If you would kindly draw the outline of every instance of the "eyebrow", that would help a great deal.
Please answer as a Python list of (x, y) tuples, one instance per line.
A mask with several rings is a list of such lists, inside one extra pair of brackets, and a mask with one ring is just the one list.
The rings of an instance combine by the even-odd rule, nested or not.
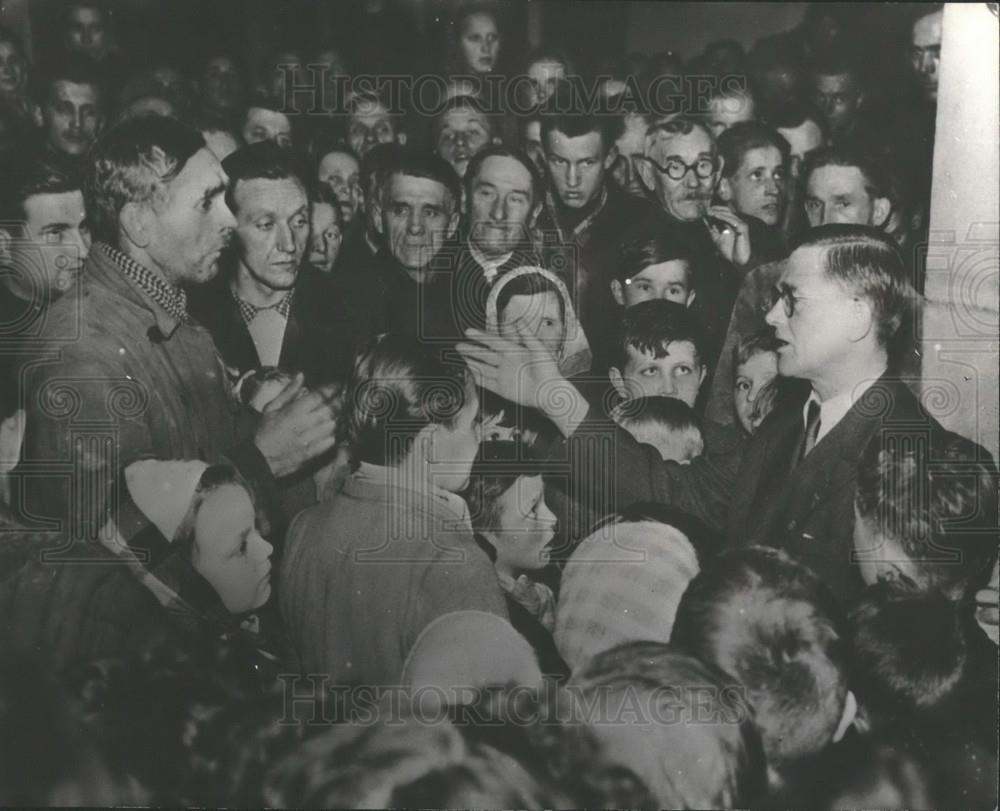
[(221, 182), (206, 190), (200, 199), (200, 202), (206, 202), (225, 192), (227, 188), (227, 184)]
[(70, 230), (73, 226), (70, 223), (58, 222), (56, 223), (51, 223), (44, 226), (40, 229), (40, 233), (52, 233)]

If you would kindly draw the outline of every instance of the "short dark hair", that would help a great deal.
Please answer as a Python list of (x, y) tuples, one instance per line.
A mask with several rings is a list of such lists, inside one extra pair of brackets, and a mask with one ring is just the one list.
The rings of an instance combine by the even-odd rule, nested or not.
[(175, 178), (193, 155), (205, 146), (204, 137), (197, 130), (173, 118), (151, 115), (127, 120), (109, 130), (95, 144), (89, 159), (83, 187), (87, 212), (94, 237), (117, 246), (119, 231), (119, 218), (122, 208), (128, 203), (148, 203), (159, 193), (163, 184)]
[(734, 372), (736, 367), (745, 363), (754, 355), (765, 352), (777, 353), (781, 343), (777, 338), (773, 328), (767, 327), (740, 337), (733, 349)]
[(855, 167), (860, 171), (864, 179), (866, 189), (871, 198), (890, 198), (890, 177), (874, 153), (855, 141), (846, 141), (839, 144), (817, 148), (809, 153), (804, 163), (802, 177), (805, 184), (813, 172), (825, 166)]
[(692, 281), (696, 252), (696, 247), (691, 238), (689, 229), (684, 228), (673, 222), (665, 220), (654, 227), (622, 244), (620, 258), (614, 267), (613, 278), (623, 284), (649, 266), (669, 261), (686, 261), (690, 265), (688, 282)]
[(100, 67), (89, 57), (77, 54), (67, 54), (48, 62), (35, 72), (32, 82), (32, 96), (38, 105), (43, 106), (48, 102), (51, 89), (55, 82), (64, 81), (80, 85), (90, 85), (97, 90), (99, 104), (105, 107), (105, 80)]
[(32, 196), (44, 194), (60, 194), (75, 191), (82, 191), (83, 187), (82, 179), (69, 163), (54, 157), (36, 159), (18, 165), (5, 174), (0, 193), (0, 222), (15, 223), (22, 221), (25, 215), (24, 206), (25, 201)]
[(406, 148), (389, 155), (381, 174), (379, 189), (379, 202), (383, 203), (392, 179), (395, 175), (399, 175), (429, 179), (444, 186), (452, 200), (452, 212), (457, 211), (461, 202), (461, 181), (454, 169), (447, 161), (435, 154), (427, 154)]
[(500, 145), (490, 145), (479, 152), (470, 159), (463, 180), (467, 192), (471, 190), (471, 186), (483, 164), (490, 157), (507, 157), (519, 162), (528, 172), (531, 178), (532, 194), (532, 205), (537, 204), (542, 200), (544, 185), (544, 181), (537, 167), (524, 151), (517, 149), (513, 149)]
[(713, 151), (718, 151), (717, 140), (705, 122), (693, 116), (684, 114), (664, 120), (654, 121), (647, 130), (647, 135), (651, 135), (657, 132), (661, 132), (670, 135), (688, 135), (696, 129), (702, 130), (710, 139)]
[(345, 401), (345, 428), (355, 461), (388, 466), (399, 464), (407, 457), (420, 430), (431, 423), (451, 426), (466, 404), (469, 375), (465, 363), (446, 363), (438, 353), (402, 335), (388, 334), (377, 338), (356, 359)]
[(631, 347), (643, 353), (649, 353), (658, 359), (665, 356), (671, 343), (684, 341), (692, 343), (699, 363), (703, 363), (706, 345), (704, 330), (696, 316), (685, 306), (676, 302), (659, 299), (640, 302), (624, 311), (620, 332), (615, 347), (613, 365), (623, 370), (628, 361), (627, 348)]
[[(542, 462), (533, 458), (528, 447), (519, 441), (509, 440), (483, 441), (470, 475), (470, 482), (463, 496), (468, 505), (472, 527), (478, 534), (498, 528), (499, 516), (498, 499), (514, 485), (519, 478), (539, 476), (545, 471)], [(495, 559), (495, 549), (483, 548), (487, 554)]]
[(235, 213), (237, 207), (235, 201), (235, 191), (239, 182), (255, 179), (265, 179), (276, 180), (294, 178), (309, 192), (314, 185), (301, 157), (291, 148), (279, 146), (269, 140), (242, 147), (225, 158), (222, 162), (222, 167), (230, 179), (225, 196), (226, 205)]
[(683, 401), (674, 397), (662, 396), (645, 396), (622, 401), (613, 408), (611, 416), (616, 423), (627, 429), (651, 426), (658, 426), (672, 433), (689, 435), (693, 441), (703, 442), (703, 433), (700, 419), (694, 409)]
[(944, 432), (924, 441), (904, 444), (887, 441), (883, 434), (875, 434), (864, 450), (858, 463), (855, 503), (859, 516), (879, 534), (894, 541), (916, 568), (920, 587), (937, 589), (956, 599), (968, 595), (984, 584), (997, 557), (996, 530), (998, 523), (997, 471), (987, 451), (972, 441), (954, 433)]
[(780, 770), (793, 760), (817, 753), (831, 743), (842, 715), (848, 689), (848, 663), (844, 617), (832, 592), (812, 571), (780, 550), (760, 546), (728, 551), (692, 579), (678, 606), (671, 643), (737, 677), (747, 689), (770, 764)]
[(447, 99), (435, 116), (432, 122), (432, 131), (434, 135), (438, 135), (443, 124), (445, 115), (453, 110), (470, 110), (482, 116), (486, 120), (491, 136), (494, 129), (494, 122), (485, 109), (481, 101), (476, 96), (464, 94)]
[(850, 639), (853, 664), (853, 680), (858, 696), (874, 726), (884, 728), (922, 721), (939, 723), (945, 729), (962, 717), (957, 713), (972, 664), (969, 654), (971, 628), (962, 616), (961, 605), (935, 590), (927, 591), (902, 582), (880, 582), (868, 588), (850, 615)]
[(717, 140), (719, 154), (724, 159), (723, 176), (729, 178), (739, 169), (746, 154), (751, 150), (768, 147), (775, 147), (781, 155), (782, 163), (787, 166), (790, 160), (791, 149), (787, 140), (770, 126), (753, 121), (736, 123), (720, 134)]
[(873, 308), (877, 331), (876, 337), (882, 347), (888, 349), (901, 325), (917, 305), (917, 300), (897, 245), (892, 239), (874, 227), (849, 224), (828, 224), (809, 229), (791, 244), (792, 251), (805, 247), (825, 248), (823, 264), (826, 275), (844, 285), (857, 295), (864, 297)]
[(543, 148), (547, 151), (548, 139), (552, 132), (557, 131), (571, 138), (581, 137), (596, 132), (600, 135), (603, 154), (607, 155), (614, 145), (620, 124), (613, 116), (601, 115), (585, 110), (573, 84), (565, 80), (560, 80), (541, 112), (541, 139)]

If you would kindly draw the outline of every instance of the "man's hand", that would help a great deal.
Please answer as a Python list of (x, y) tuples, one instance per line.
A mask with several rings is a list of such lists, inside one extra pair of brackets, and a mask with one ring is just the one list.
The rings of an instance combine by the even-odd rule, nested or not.
[(516, 338), (507, 338), (476, 330), (468, 330), (466, 334), (469, 340), (458, 344), (457, 348), (469, 367), (477, 384), (509, 400), (541, 411), (568, 437), (585, 418), (588, 406), (584, 398), (560, 372), (557, 362), (535, 335), (521, 334)]
[(743, 267), (749, 262), (751, 255), (749, 228), (747, 223), (726, 206), (710, 206), (706, 212), (706, 216), (720, 221), (725, 224), (723, 228), (716, 228), (709, 220), (706, 224), (710, 235), (720, 253), (725, 259), (738, 267)]
[(976, 615), (977, 622), (994, 644), (1000, 644), (1000, 609), (998, 605), (1000, 594), (1000, 559), (994, 565), (990, 582), (987, 587), (977, 592), (976, 597), (977, 606)]
[(319, 456), (331, 448), (335, 442), (336, 419), (333, 408), (322, 392), (305, 390), (303, 386), (303, 376), (300, 372), (264, 409), (255, 435), (254, 442), (265, 458), (274, 476), (280, 478), (295, 472), (307, 462)]

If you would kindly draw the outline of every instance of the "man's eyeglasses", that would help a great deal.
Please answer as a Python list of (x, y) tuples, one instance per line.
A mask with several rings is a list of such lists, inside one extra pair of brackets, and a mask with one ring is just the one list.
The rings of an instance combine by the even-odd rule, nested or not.
[[(795, 315), (798, 304), (804, 301), (827, 298), (829, 301), (829, 297), (815, 296), (806, 296), (796, 295), (792, 288), (785, 286), (777, 286), (772, 291), (772, 306), (780, 300), (786, 317), (790, 319)], [(855, 296), (850, 298), (856, 302), (859, 298)]]
[(716, 161), (712, 158), (700, 158), (692, 164), (688, 164), (677, 158), (669, 158), (664, 166), (649, 158), (644, 158), (661, 173), (666, 174), (671, 180), (678, 181), (683, 180), (689, 171), (693, 170), (696, 177), (702, 180), (709, 179), (716, 170)]

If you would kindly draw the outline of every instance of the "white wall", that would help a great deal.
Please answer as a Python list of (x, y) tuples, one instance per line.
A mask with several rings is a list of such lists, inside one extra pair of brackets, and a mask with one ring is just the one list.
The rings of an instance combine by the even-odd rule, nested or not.
[(628, 13), (627, 50), (651, 53), (662, 50), (674, 50), (686, 60), (700, 53), (707, 43), (720, 39), (733, 39), (742, 43), (747, 50), (756, 39), (793, 28), (803, 19), (806, 3), (752, 2), (699, 3), (695, 2), (647, 2), (630, 2)]

